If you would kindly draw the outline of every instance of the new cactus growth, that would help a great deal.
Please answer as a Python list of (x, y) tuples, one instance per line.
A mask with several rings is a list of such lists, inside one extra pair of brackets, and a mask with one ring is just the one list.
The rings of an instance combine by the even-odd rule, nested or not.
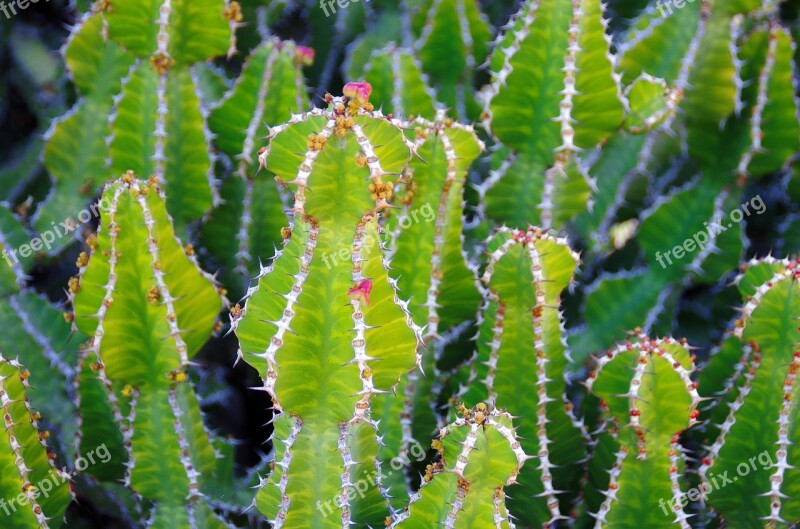
[(360, 499), (349, 493), (358, 478), (351, 467), (377, 460), (377, 426), (370, 407), (374, 396), (390, 392), (401, 377), (419, 363), (420, 329), (413, 321), (406, 302), (400, 300), (395, 280), (390, 277), (377, 218), (393, 201), (394, 182), (415, 150), (396, 123), (386, 118), (369, 103), (371, 88), (367, 83), (351, 83), (344, 87), (345, 97), (327, 96), (328, 107), (293, 116), (286, 124), (272, 128), (268, 147), (261, 155), (262, 164), (294, 192), (293, 224), (283, 231), (284, 246), (258, 276), (258, 284), (250, 289), (243, 307), (233, 310), (232, 325), (240, 341), (242, 357), (259, 371), (276, 410), (284, 414), (276, 421), (275, 442), (277, 449), (274, 471), (259, 493), (257, 505), (276, 527), (339, 527), (353, 523), (376, 523), (384, 519), (389, 506), (380, 494), (367, 495), (364, 501), (381, 503), (383, 507), (358, 505)]
[(441, 458), (427, 468), (423, 485), (418, 495), (407, 509), (391, 527), (401, 529), (416, 529), (426, 527), (500, 528), (511, 529), (515, 526), (506, 504), (506, 486), (510, 492), (517, 483), (517, 477), (526, 460), (532, 457), (525, 454), (512, 423), (512, 418), (509, 413), (490, 408), (484, 403), (479, 403), (472, 410), (460, 405), (461, 417), (440, 430), (439, 438), (433, 443)]
[(67, 507), (72, 498), (69, 480), (70, 476), (66, 471), (56, 468), (53, 459), (55, 455), (48, 448), (48, 432), (39, 429), (40, 414), (32, 409), (26, 397), (27, 391), (30, 387), (30, 372), (17, 362), (0, 356), (0, 406), (3, 416), (4, 425), (0, 434), (2, 445), (0, 452), (0, 519), (4, 528), (15, 529), (48, 529), (61, 527)]

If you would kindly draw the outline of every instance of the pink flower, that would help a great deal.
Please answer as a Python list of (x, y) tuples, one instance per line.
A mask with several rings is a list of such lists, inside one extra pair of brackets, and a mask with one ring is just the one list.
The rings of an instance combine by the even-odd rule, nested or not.
[(344, 95), (360, 102), (365, 103), (369, 101), (369, 98), (372, 92), (372, 87), (367, 81), (362, 81), (358, 82), (350, 82), (345, 85), (343, 91)]
[(358, 297), (363, 299), (368, 307), (370, 303), (370, 293), (372, 289), (372, 281), (369, 279), (365, 279), (356, 286), (348, 290), (348, 295), (352, 298)]
[(295, 59), (296, 63), (305, 66), (309, 66), (313, 65), (315, 58), (315, 51), (313, 48), (305, 46), (297, 46), (295, 52)]

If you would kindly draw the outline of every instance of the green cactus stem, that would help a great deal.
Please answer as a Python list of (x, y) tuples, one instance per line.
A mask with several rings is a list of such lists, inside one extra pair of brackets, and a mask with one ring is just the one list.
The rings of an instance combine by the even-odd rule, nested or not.
[(501, 228), (487, 243), (488, 262), (481, 279), (484, 301), (480, 310), (476, 352), (472, 360), (470, 375), (460, 397), (468, 402), (487, 401), (508, 410), (513, 415), (524, 451), (536, 457), (540, 464), (527, 466), (519, 476), (521, 489), (510, 495), (509, 506), (512, 514), (527, 526), (544, 526), (565, 518), (576, 498), (563, 492), (576, 489), (581, 476), (581, 464), (586, 456), (583, 444), (585, 432), (572, 415), (572, 405), (566, 401), (565, 369), (568, 357), (564, 337), (563, 319), (559, 308), (561, 292), (571, 283), (579, 259), (565, 240), (535, 228), (524, 230)]
[(488, 408), (487, 404), (479, 403), (474, 409), (461, 408), (462, 416), (441, 430), (439, 437), (434, 443), (442, 459), (428, 467), (422, 488), (405, 511), (391, 527), (399, 529), (417, 529), (425, 527), (468, 528), (496, 528), (511, 529), (515, 526), (507, 508), (504, 489), (517, 484), (517, 477), (524, 464), (532, 456), (526, 456), (512, 423), (512, 417), (508, 412)]
[[(737, 340), (728, 346), (740, 359), (737, 369), (742, 374), (724, 385), (726, 393), (712, 419), (720, 420), (711, 431), (719, 435), (711, 443), (699, 469), (699, 475), (703, 482), (721, 482), (723, 475), (733, 481), (711, 491), (706, 504), (722, 519), (772, 528), (787, 527), (800, 518), (800, 510), (796, 502), (789, 500), (798, 494), (798, 442), (797, 425), (800, 421), (795, 403), (800, 396), (796, 379), (800, 363), (798, 319), (800, 312), (798, 282), (800, 271), (797, 260), (767, 258), (747, 262), (737, 282), (743, 298), (742, 316), (734, 323), (733, 334)], [(717, 370), (725, 355), (719, 355), (712, 360), (712, 367)]]
[[(213, 514), (205, 500), (216, 469), (216, 447), (204, 425), (187, 373), (191, 359), (210, 336), (223, 301), (212, 278), (198, 267), (191, 247), (182, 247), (175, 235), (156, 176), (141, 182), (130, 172), (104, 189), (103, 201), (106, 205), (99, 234), (88, 242), (92, 254), (83, 260), (79, 275), (69, 283), (70, 296), (75, 312), (75, 326), (92, 338), (81, 359), (80, 408), (84, 418), (80, 447), (81, 454), (102, 441), (114, 442), (109, 451), (118, 457), (120, 440), (125, 458), (96, 476), (117, 480), (116, 472), (124, 470), (123, 482), (142, 498), (150, 510), (148, 526), (182, 528), (201, 526), (223, 528), (227, 525)], [(111, 438), (97, 439), (111, 430)]]
[(371, 87), (366, 83), (349, 83), (345, 88), (346, 97), (326, 97), (329, 107), (295, 115), (286, 124), (272, 128), (269, 145), (261, 154), (261, 162), (280, 182), (294, 190), (293, 225), (283, 230), (284, 244), (269, 266), (263, 267), (242, 308), (237, 305), (232, 312), (232, 326), (240, 340), (241, 356), (258, 370), (280, 416), (275, 423), (276, 467), (256, 497), (256, 506), (277, 528), (338, 527), (352, 523), (381, 524), (390, 510), (381, 484), (374, 480), (364, 495), (351, 494), (365, 470), (374, 473), (379, 469), (377, 427), (370, 406), (375, 396), (391, 392), (401, 376), (418, 365), (422, 333), (409, 312), (408, 303), (400, 300), (395, 281), (389, 274), (384, 245), (379, 243), (378, 215), (393, 201), (394, 178), (401, 173), (415, 148), (395, 121), (386, 118), (368, 102)]
[(685, 340), (678, 341), (670, 338), (651, 339), (640, 332), (596, 360), (596, 366), (586, 382), (587, 388), (600, 398), (606, 414), (613, 420), (617, 446), (613, 466), (606, 469), (609, 475), (605, 499), (597, 512), (593, 513), (596, 529), (606, 528), (665, 527), (689, 528), (688, 520), (690, 516), (684, 509), (686, 502), (682, 502), (681, 478), (686, 457), (679, 443), (679, 436), (687, 428), (696, 424), (700, 412), (696, 408), (701, 400), (696, 384), (691, 378), (694, 368), (693, 358)]
[(72, 498), (70, 474), (57, 468), (52, 460), (56, 457), (47, 447), (48, 432), (39, 430), (40, 414), (32, 410), (26, 397), (29, 387), (30, 372), (17, 362), (0, 356), (0, 406), (3, 415), (4, 427), (0, 436), (3, 447), (0, 453), (0, 524), (7, 529), (53, 529), (61, 527), (66, 510)]

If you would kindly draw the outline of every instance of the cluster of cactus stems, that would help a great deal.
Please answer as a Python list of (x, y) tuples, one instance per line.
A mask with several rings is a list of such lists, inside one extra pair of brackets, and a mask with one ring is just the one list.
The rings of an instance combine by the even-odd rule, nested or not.
[[(59, 434), (51, 440), (60, 451), (74, 437), (75, 453), (61, 456), (67, 464), (105, 444), (111, 459), (84, 472), (119, 493), (118, 503), (143, 528), (234, 528), (231, 447), (207, 427), (192, 361), (209, 339), (227, 326), (238, 341), (238, 358), (256, 369), (273, 409), (270, 467), (245, 502), (276, 529), (373, 527), (422, 528), (486, 528), (791, 527), (800, 521), (800, 441), (797, 372), (800, 367), (800, 260), (768, 257), (747, 262), (736, 282), (743, 299), (741, 313), (699, 374), (688, 339), (672, 339), (671, 316), (687, 288), (720, 284), (739, 264), (745, 243), (741, 224), (708, 236), (705, 246), (685, 260), (663, 267), (660, 256), (740, 205), (747, 185), (786, 167), (800, 147), (794, 40), (772, 0), (700, 0), (664, 16), (646, 1), (628, 32), (614, 34), (608, 6), (599, 0), (528, 0), (504, 6), (515, 13), (496, 35), (476, 0), (420, 0), (353, 4), (329, 22), (312, 13), (313, 25), (340, 32), (331, 48), (350, 38), (357, 13), (387, 12), (403, 23), (389, 31), (377, 24), (356, 41), (344, 67), (356, 80), (312, 106), (303, 69), (330, 81), (338, 55), (271, 36), (264, 21), (277, 13), (318, 9), (304, 1), (286, 1), (259, 12), (259, 38), (232, 84), (208, 60), (235, 56), (247, 6), (231, 0), (114, 0), (97, 2), (77, 23), (62, 51), (79, 101), (47, 131), (43, 160), (54, 186), (30, 220), (0, 207), (0, 248), (16, 248), (82, 208), (99, 191), (99, 228), (87, 236), (66, 289), (67, 317), (27, 285), (35, 256), (0, 266), (0, 316), (10, 329), (0, 340), (0, 397), (4, 418), (0, 501), (24, 494), (28, 504), (0, 516), (0, 528), (59, 528), (73, 493), (39, 423)], [(564, 299), (578, 276), (593, 282), (573, 304), (584, 313), (583, 325), (567, 329)], [(609, 275), (600, 257), (634, 246), (639, 257)], [(58, 484), (46, 498), (33, 493), (45, 478)], [(431, 451), (415, 465), (409, 460), (415, 446)], [(55, 256), (70, 243), (65, 237), (48, 250)], [(642, 216), (624, 217), (631, 204)]]

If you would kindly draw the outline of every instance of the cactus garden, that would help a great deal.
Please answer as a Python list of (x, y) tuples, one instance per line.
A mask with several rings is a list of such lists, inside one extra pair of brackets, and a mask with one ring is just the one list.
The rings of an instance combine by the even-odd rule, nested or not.
[(800, 527), (800, 78), (800, 2), (770, 0), (7, 0), (0, 2), (0, 325), (0, 529), (489, 529), (795, 529)]

